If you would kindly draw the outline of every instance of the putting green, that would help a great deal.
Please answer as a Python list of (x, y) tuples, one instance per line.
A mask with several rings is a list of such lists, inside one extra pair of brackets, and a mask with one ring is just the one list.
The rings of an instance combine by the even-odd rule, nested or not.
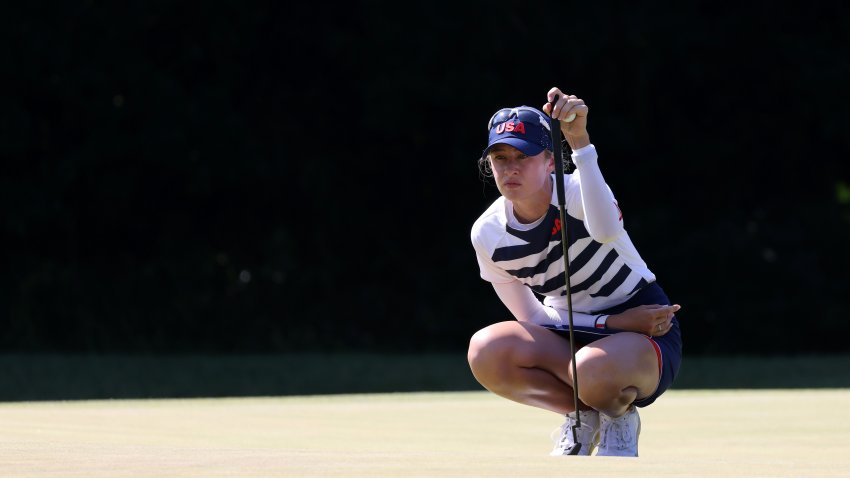
[(0, 404), (0, 476), (282, 476), (305, 477), (445, 477), (682, 476), (812, 477), (850, 476), (850, 390), (670, 391), (651, 407), (642, 410), (641, 458), (633, 459), (598, 457), (549, 457), (549, 433), (562, 422), (555, 414), (509, 402), (485, 392), (358, 395), (238, 399), (138, 400), (8, 403)]

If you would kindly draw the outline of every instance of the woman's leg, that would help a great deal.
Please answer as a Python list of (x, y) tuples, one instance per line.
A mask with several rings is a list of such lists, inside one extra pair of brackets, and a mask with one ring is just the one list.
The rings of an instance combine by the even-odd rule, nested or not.
[(656, 347), (648, 337), (641, 334), (629, 332), (621, 332), (603, 338), (584, 347), (576, 353), (580, 400), (595, 409), (611, 417), (618, 417), (624, 414), (635, 400), (650, 396), (656, 389), (660, 377), (659, 358)]
[[(516, 321), (508, 321), (491, 325), (475, 333), (470, 341), (468, 360), (474, 376), (488, 390), (514, 401), (564, 414), (574, 411), (569, 343), (566, 339), (540, 326)], [(654, 346), (646, 337), (639, 334), (624, 332), (603, 338), (581, 348), (576, 354), (580, 400), (588, 406), (615, 417), (623, 414), (634, 399), (651, 395), (658, 381), (658, 361)]]
[(477, 332), (472, 336), (468, 352), (468, 360), (473, 374), (482, 385), (493, 393), (517, 402), (564, 414), (575, 411), (571, 385), (569, 342), (551, 331), (536, 325), (517, 321), (507, 321), (491, 325)]

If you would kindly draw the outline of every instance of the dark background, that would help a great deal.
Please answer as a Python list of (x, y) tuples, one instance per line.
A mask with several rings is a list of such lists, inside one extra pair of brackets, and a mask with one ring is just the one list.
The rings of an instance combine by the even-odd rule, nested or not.
[(617, 196), (632, 240), (673, 300), (683, 305), (680, 315), (688, 355), (846, 353), (850, 299), (850, 175), (848, 9), (843, 2), (815, 2), (797, 7), (761, 2), (722, 9), (713, 1), (661, 6), (591, 2), (345, 2), (339, 5), (293, 6), (275, 2), (120, 2), (66, 1), (5, 4), (0, 19), (3, 88), (0, 122), (2, 249), (0, 268), (0, 346), (4, 352), (253, 353), (352, 351), (407, 352), (465, 350), (469, 335), (482, 326), (509, 317), (488, 284), (480, 279), (469, 237), (470, 225), (499, 193), (477, 173), (476, 161), (486, 142), (486, 121), (499, 106), (542, 105), (547, 89), (557, 85), (585, 99), (590, 106), (589, 128), (605, 177)]

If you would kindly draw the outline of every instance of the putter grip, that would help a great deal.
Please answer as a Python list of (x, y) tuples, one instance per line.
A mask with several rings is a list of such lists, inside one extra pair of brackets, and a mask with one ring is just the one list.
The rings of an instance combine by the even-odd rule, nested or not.
[[(550, 130), (554, 157), (555, 169), (555, 181), (559, 206), (565, 206), (564, 176), (564, 172), (561, 137), (560, 124), (559, 120), (550, 116)], [(554, 109), (554, 105), (558, 100), (560, 96), (556, 95), (550, 104)]]

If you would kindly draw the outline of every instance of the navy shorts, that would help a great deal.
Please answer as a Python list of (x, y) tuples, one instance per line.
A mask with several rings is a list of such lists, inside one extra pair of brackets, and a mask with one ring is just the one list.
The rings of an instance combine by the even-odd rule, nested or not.
[[(635, 401), (634, 405), (641, 407), (648, 406), (670, 387), (678, 374), (680, 368), (682, 356), (682, 342), (680, 329), (678, 321), (674, 315), (670, 331), (663, 336), (655, 337), (647, 337), (654, 345), (659, 357), (659, 364), (661, 371), (660, 378), (657, 389), (651, 396)], [(670, 305), (670, 302), (662, 288), (654, 281), (637, 292), (626, 302), (602, 311), (594, 312), (598, 315), (612, 315), (640, 305), (649, 305), (653, 304)], [(575, 326), (573, 332), (578, 347), (623, 331)], [(566, 338), (569, 338), (569, 330), (567, 325), (561, 326), (543, 326)]]

